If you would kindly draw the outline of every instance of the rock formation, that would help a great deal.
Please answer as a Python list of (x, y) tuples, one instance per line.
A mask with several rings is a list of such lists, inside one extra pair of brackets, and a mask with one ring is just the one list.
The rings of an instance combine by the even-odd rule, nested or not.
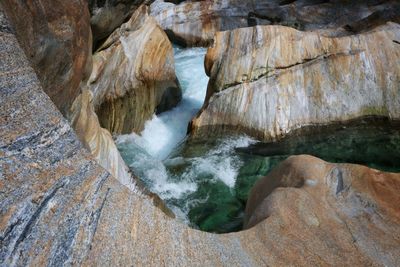
[(47, 0), (39, 1), (29, 0), (25, 1), (7, 0), (0, 2), (15, 26), (18, 39), (28, 58), (31, 62), (45, 91), (60, 110), (66, 117), (69, 113), (69, 109), (80, 91), (80, 83), (86, 80), (90, 74), (91, 70), (91, 49), (92, 43), (90, 25), (90, 16), (88, 10), (86, 1), (74, 0), (75, 1), (53, 0)]
[(208, 133), (221, 133), (233, 127), (237, 131), (244, 131), (263, 140), (273, 140), (283, 136), (295, 129), (308, 125), (317, 125), (349, 120), (364, 116), (385, 116), (391, 119), (400, 119), (400, 97), (399, 93), (400, 71), (400, 52), (399, 48), (400, 34), (400, 24), (389, 23), (372, 31), (361, 34), (342, 37), (325, 37), (317, 32), (304, 32), (281, 26), (259, 26), (217, 33), (213, 47), (209, 48), (205, 61), (206, 71), (210, 77), (206, 101), (200, 114), (193, 120), (192, 127), (195, 134)]
[(75, 101), (72, 108), (73, 111), (72, 116), (72, 125), (78, 136), (82, 142), (95, 158), (99, 165), (104, 168), (124, 185), (133, 188), (134, 182), (132, 177), (115, 144), (109, 131), (103, 128), (101, 128), (96, 114), (91, 101), (93, 97), (91, 92), (88, 90), (84, 90)]
[(175, 73), (173, 53), (173, 48), (166, 35), (153, 18), (148, 15), (146, 6), (141, 6), (132, 16), (130, 20), (114, 32), (103, 44), (93, 58), (93, 71), (89, 81), (89, 86), (94, 95), (93, 104), (102, 126), (114, 133), (124, 133), (139, 132), (143, 129), (145, 121), (151, 118), (154, 113), (166, 110), (176, 105), (181, 100), (181, 93)]
[(100, 0), (89, 0), (89, 8), (91, 16), (90, 22), (93, 33), (93, 37), (95, 42), (106, 38), (117, 28), (142, 4), (148, 4), (153, 1), (145, 0), (106, 0), (108, 1)]
[(397, 0), (379, 1), (373, 0), (352, 2), (344, 0), (336, 1), (318, 1), (312, 0), (292, 1), (272, 0), (251, 1), (233, 0), (219, 1), (215, 0), (207, 1), (185, 1), (177, 6), (170, 1), (156, 0), (151, 6), (151, 13), (173, 41), (185, 46), (207, 46), (211, 44), (215, 33), (219, 31), (225, 31), (250, 26), (271, 24), (288, 26), (302, 30), (326, 29), (325, 34), (329, 35), (348, 34), (365, 30), (381, 25), (390, 20), (400, 22), (400, 5)]
[[(347, 224), (337, 215), (331, 218), (333, 222), (319, 216), (319, 212), (310, 210), (313, 206), (284, 206), (292, 209), (284, 219), (272, 210), (268, 218), (249, 230), (223, 235), (217, 235), (193, 230), (175, 220), (169, 218), (152, 204), (150, 200), (122, 185), (95, 162), (81, 145), (71, 128), (41, 88), (38, 79), (19, 46), (11, 28), (0, 11), (0, 193), (0, 265), (12, 266), (29, 265), (137, 265), (145, 266), (166, 265), (174, 266), (203, 265), (263, 266), (268, 265), (378, 265), (383, 264), (395, 266), (400, 264), (398, 225), (391, 223), (398, 218), (397, 196), (392, 190), (398, 188), (398, 176), (357, 167), (374, 174), (373, 178), (383, 182), (371, 182), (367, 191), (361, 189), (356, 179), (349, 180), (347, 174), (343, 174), (343, 190), (336, 195), (338, 175), (334, 170), (327, 180), (322, 177), (311, 177), (316, 181), (327, 181), (327, 195), (316, 194), (312, 205), (323, 205), (317, 199), (339, 198), (346, 193), (348, 182), (353, 181), (352, 187), (360, 190), (354, 192), (377, 192), (373, 197), (378, 201), (367, 200), (367, 214), (348, 205), (348, 212), (353, 212), (360, 225), (365, 227), (362, 232), (353, 224)], [(301, 192), (311, 190), (307, 187), (303, 189), (290, 188), (277, 190), (281, 193), (285, 191), (288, 199), (311, 197)], [(342, 222), (340, 232), (324, 231), (331, 223), (336, 225)], [(327, 170), (332, 165), (314, 159), (317, 165), (313, 168)], [(300, 208), (304, 212), (302, 224), (292, 220)], [(372, 219), (377, 219), (381, 226), (392, 231), (386, 233), (376, 227)], [(362, 233), (373, 234), (375, 239), (366, 238)], [(385, 244), (379, 243), (383, 236), (388, 237)], [(343, 206), (353, 202), (337, 202)], [(384, 217), (376, 218), (376, 210)], [(323, 171), (312, 174), (327, 174)], [(376, 247), (371, 241), (379, 242)], [(392, 215), (389, 219), (384, 212)]]
[[(399, 202), (400, 174), (386, 173), (359, 165), (343, 164), (330, 164), (310, 156), (293, 156), (284, 161), (267, 176), (257, 182), (252, 189), (246, 207), (247, 229), (265, 220), (274, 228), (279, 228), (281, 234), (289, 236), (300, 242), (305, 238), (313, 235), (313, 250), (316, 256), (323, 250), (327, 249), (333, 254), (340, 255), (343, 248), (348, 248), (343, 257), (349, 258), (354, 257), (359, 258), (360, 262), (364, 261), (364, 265), (369, 265), (368, 260), (380, 255), (379, 264), (386, 266), (397, 266), (400, 250), (400, 209)], [(265, 235), (272, 238), (276, 233), (268, 231)]]

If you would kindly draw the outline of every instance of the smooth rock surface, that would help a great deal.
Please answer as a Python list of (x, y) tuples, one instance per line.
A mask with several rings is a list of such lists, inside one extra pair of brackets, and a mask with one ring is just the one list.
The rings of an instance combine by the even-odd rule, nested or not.
[(91, 26), (93, 33), (93, 38), (95, 42), (105, 38), (123, 23), (141, 4), (148, 4), (152, 2), (151, 0), (89, 0), (89, 8), (91, 16), (90, 21)]
[(209, 46), (212, 42), (216, 32), (257, 25), (282, 25), (308, 31), (324, 29), (324, 35), (344, 35), (365, 30), (381, 25), (388, 21), (396, 21), (400, 23), (400, 2), (391, 0), (385, 1), (368, 0), (364, 1), (348, 1), (344, 0), (332, 1), (298, 0), (293, 1), (271, 0), (248, 1), (236, 0), (185, 1), (177, 6), (170, 1), (156, 0), (151, 6), (151, 13), (173, 41), (179, 44), (187, 46)]
[(104, 168), (124, 185), (131, 188), (134, 188), (134, 183), (133, 178), (119, 152), (109, 131), (101, 127), (99, 123), (98, 118), (94, 110), (92, 102), (93, 96), (91, 92), (86, 89), (78, 96), (72, 107), (73, 112), (72, 115), (72, 126), (82, 142), (96, 160), (98, 164)]
[[(310, 224), (309, 228), (304, 228), (289, 216), (284, 220), (278, 216), (272, 216), (250, 229), (242, 232), (223, 235), (216, 235), (193, 230), (176, 221), (169, 218), (152, 204), (148, 198), (123, 186), (95, 162), (82, 146), (65, 119), (42, 90), (38, 79), (18, 43), (0, 8), (0, 265), (9, 266), (77, 265), (104, 266), (237, 266), (294, 265), (299, 266), (322, 265), (376, 265), (399, 266), (399, 245), (390, 247), (398, 238), (398, 222), (388, 238), (387, 250), (382, 251), (371, 243), (374, 239), (370, 235), (352, 240), (357, 228), (343, 226), (338, 236), (332, 230), (319, 232), (327, 221), (304, 214)], [(388, 233), (371, 229), (371, 233), (379, 237)], [(374, 249), (374, 254), (364, 254), (364, 246)], [(360, 220), (368, 220), (368, 213), (361, 211)], [(387, 220), (385, 227), (391, 226), (395, 217)], [(287, 190), (288, 198), (293, 194), (292, 190)], [(335, 192), (330, 192), (331, 198), (335, 197)], [(393, 188), (381, 192), (390, 193)], [(316, 227), (318, 219), (321, 227)], [(335, 216), (333, 220), (341, 220)], [(396, 198), (392, 203), (399, 202)]]
[[(250, 194), (246, 208), (246, 223), (245, 227), (249, 228), (265, 220), (274, 225), (281, 226), (281, 231), (292, 238), (301, 240), (303, 236), (314, 236), (314, 244), (325, 238), (326, 243), (320, 246), (328, 246), (332, 253), (338, 252), (337, 248), (348, 248), (347, 257), (354, 253), (363, 255), (365, 259), (374, 258), (380, 255), (380, 264), (387, 266), (396, 266), (399, 260), (400, 252), (400, 197), (400, 174), (382, 172), (359, 165), (345, 164), (331, 164), (314, 157), (302, 155), (290, 157), (270, 172), (267, 176), (256, 182)], [(289, 222), (293, 223), (289, 228)]]
[(205, 61), (206, 71), (210, 77), (206, 100), (202, 110), (192, 122), (193, 134), (220, 134), (232, 128), (236, 131), (242, 131), (266, 141), (277, 139), (302, 126), (325, 124), (349, 120), (365, 116), (384, 116), (394, 120), (400, 119), (400, 93), (399, 89), (400, 77), (400, 44), (400, 24), (389, 23), (367, 33), (342, 37), (325, 37), (316, 32), (304, 32), (281, 26), (258, 26), (217, 33), (215, 43), (208, 51)]
[(43, 0), (39, 1), (31, 0), (24, 1), (10, 0), (5, 0), (0, 2), (16, 29), (17, 36), (20, 43), (37, 74), (42, 85), (45, 91), (65, 117), (69, 115), (71, 105), (80, 92), (80, 83), (89, 77), (91, 69), (92, 37), (90, 27), (90, 15), (88, 9), (87, 2), (82, 0)]
[(143, 129), (145, 121), (151, 118), (154, 113), (164, 111), (176, 105), (181, 100), (181, 91), (175, 73), (173, 50), (172, 46), (163, 30), (159, 27), (153, 18), (148, 15), (147, 6), (141, 6), (132, 16), (128, 22), (111, 34), (93, 57), (93, 71), (88, 84), (90, 89), (93, 93), (93, 103), (101, 125), (113, 133), (124, 133), (139, 132)]

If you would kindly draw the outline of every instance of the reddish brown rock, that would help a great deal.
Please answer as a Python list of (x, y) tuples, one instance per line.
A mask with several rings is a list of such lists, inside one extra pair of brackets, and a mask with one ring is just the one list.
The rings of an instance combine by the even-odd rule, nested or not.
[[(387, 266), (396, 266), (400, 253), (400, 174), (382, 172), (359, 165), (345, 164), (331, 164), (314, 157), (302, 155), (290, 157), (273, 170), (270, 174), (257, 182), (251, 191), (246, 208), (246, 220), (245, 227), (250, 228), (261, 222), (265, 223), (274, 229), (282, 236), (289, 237), (293, 243), (303, 243), (306, 249), (312, 251), (317, 258), (321, 254), (321, 264), (329, 264), (323, 258), (322, 254), (343, 255), (343, 265), (355, 260), (364, 265), (372, 264), (373, 260), (379, 258), (378, 263)], [(296, 257), (291, 252), (287, 257)]]
[(85, 89), (77, 98), (74, 102), (72, 108), (72, 125), (79, 138), (86, 148), (96, 160), (98, 164), (108, 171), (114, 177), (119, 180), (120, 183), (130, 188), (134, 188), (134, 178), (129, 172), (128, 168), (122, 158), (109, 131), (101, 127), (97, 116), (94, 110), (92, 103), (93, 96), (89, 90)]
[(92, 43), (90, 25), (90, 16), (86, 1), (78, 0), (65, 1), (63, 0), (45, 0), (41, 1), (29, 0), (25, 1), (5, 0), (1, 3), (11, 21), (16, 29), (17, 37), (40, 80), (45, 91), (64, 115), (68, 115), (72, 103), (80, 91), (79, 86), (82, 80), (85, 80), (90, 73), (91, 65), (91, 47)]

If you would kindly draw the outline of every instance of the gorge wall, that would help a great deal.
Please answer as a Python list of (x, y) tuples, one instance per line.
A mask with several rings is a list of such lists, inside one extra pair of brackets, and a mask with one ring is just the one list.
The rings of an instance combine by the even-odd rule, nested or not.
[(90, 16), (86, 2), (78, 0), (68, 1), (59, 0), (39, 1), (26, 1), (4, 0), (2, 5), (16, 29), (16, 34), (20, 43), (36, 72), (45, 91), (60, 110), (67, 117), (70, 113), (70, 108), (74, 100), (78, 95), (80, 91), (80, 84), (85, 82), (90, 75), (91, 69), (92, 36), (90, 26)]
[[(180, 97), (171, 59), (172, 48), (165, 35), (143, 7), (109, 37), (94, 56), (92, 77), (87, 84), (91, 67), (91, 42), (88, 9), (84, 1), (5, 1), (0, 3), (0, 265), (10, 266), (33, 265), (85, 265), (250, 266), (315, 265), (400, 266), (400, 217), (399, 202), (400, 174), (387, 173), (357, 165), (328, 163), (309, 156), (291, 157), (258, 183), (251, 194), (246, 211), (246, 231), (219, 235), (197, 231), (166, 215), (135, 184), (116, 148), (110, 132), (138, 131), (146, 119), (161, 105), (160, 111), (173, 106)], [(218, 33), (206, 59), (206, 68), (211, 77), (207, 99), (202, 111), (193, 123), (194, 133), (209, 127), (209, 134), (218, 134), (221, 125), (228, 124), (266, 139), (273, 138), (301, 125), (318, 122), (324, 123), (362, 115), (383, 115), (397, 120), (399, 113), (399, 26), (393, 22), (366, 33), (343, 37), (327, 37), (319, 32), (303, 32), (281, 26), (261, 26)], [(136, 99), (146, 99), (149, 110), (136, 121), (140, 124), (114, 127), (109, 125), (124, 125), (124, 119), (105, 119), (100, 107), (130, 93), (136, 94), (140, 88), (143, 95)], [(124, 3), (124, 19), (128, 17), (136, 2), (111, 1)], [(359, 18), (367, 17), (382, 5), (371, 5)], [(109, 109), (121, 116), (135, 108), (137, 104), (125, 109)], [(211, 3), (183, 2), (186, 8), (207, 5)], [(113, 25), (98, 32), (111, 33), (117, 26)], [(135, 87), (135, 83), (149, 84), (154, 87)], [(127, 52), (123, 45), (124, 40), (130, 43)], [(321, 6), (332, 6), (323, 0)], [(109, 130), (102, 128), (101, 121)]]
[(148, 4), (152, 2), (151, 0), (106, 0), (108, 1), (100, 0), (89, 0), (88, 2), (90, 14), (90, 21), (91, 27), (93, 34), (93, 38), (95, 43), (100, 42), (105, 38), (107, 38), (112, 32), (123, 24), (125, 20), (127, 20), (138, 7), (143, 4)]
[(213, 42), (214, 34), (219, 31), (226, 31), (244, 27), (251, 27), (257, 25), (282, 25), (291, 27), (301, 30), (323, 30), (324, 34), (330, 36), (354, 34), (356, 32), (364, 31), (383, 24), (388, 21), (400, 22), (400, 4), (396, 1), (378, 1), (374, 0), (360, 1), (348, 1), (344, 0), (332, 1), (298, 0), (291, 1), (273, 0), (245, 1), (236, 0), (212, 1), (184, 1), (176, 5), (172, 1), (156, 0), (151, 6), (151, 13), (174, 42), (184, 46), (210, 46)]
[(389, 23), (362, 34), (340, 37), (325, 37), (318, 32), (304, 32), (281, 26), (260, 26), (216, 33), (214, 45), (208, 50), (205, 61), (206, 71), (210, 77), (206, 100), (202, 110), (192, 123), (193, 135), (212, 132), (218, 134), (233, 128), (237, 131), (243, 131), (264, 140), (274, 140), (287, 134), (291, 131), (303, 126), (334, 123), (366, 116), (385, 116), (394, 120), (400, 120), (400, 97), (399, 93), (400, 69), (399, 63), (400, 53), (398, 41), (400, 37), (400, 25), (395, 23)]
[(175, 71), (172, 45), (164, 32), (148, 14), (148, 8), (143, 5), (137, 9), (128, 22), (124, 24), (109, 36), (93, 56), (93, 72), (87, 84), (93, 93), (93, 104), (102, 126), (114, 133), (121, 133), (142, 132), (145, 121), (149, 120), (155, 112), (165, 111), (173, 107), (180, 101), (182, 93), (176, 76)]

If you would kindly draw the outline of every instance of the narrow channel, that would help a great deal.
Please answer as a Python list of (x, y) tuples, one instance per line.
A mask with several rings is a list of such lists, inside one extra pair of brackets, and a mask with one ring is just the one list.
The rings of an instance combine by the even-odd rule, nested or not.
[(242, 230), (243, 214), (250, 189), (258, 179), (264, 176), (275, 166), (290, 155), (303, 154), (310, 154), (332, 162), (342, 162), (357, 163), (384, 170), (400, 171), (400, 160), (398, 152), (400, 148), (400, 134), (399, 127), (362, 121), (345, 127), (329, 128), (314, 135), (304, 135), (290, 137), (280, 142), (265, 144), (246, 136), (241, 135), (201, 140), (192, 140), (186, 137), (188, 123), (194, 117), (201, 107), (205, 97), (208, 79), (204, 71), (204, 59), (206, 48), (193, 48), (187, 49), (175, 48), (175, 59), (176, 73), (183, 91), (183, 98), (179, 105), (170, 111), (157, 115), (147, 122), (141, 135), (134, 134), (118, 136), (116, 142), (123, 158), (134, 174), (139, 177), (149, 190), (159, 195), (179, 219), (194, 228), (209, 232), (222, 233)]
[(159, 195), (179, 218), (192, 227), (213, 232), (227, 232), (241, 230), (242, 216), (245, 202), (236, 200), (235, 185), (239, 170), (243, 163), (235, 151), (235, 147), (245, 147), (255, 142), (251, 138), (244, 136), (228, 137), (223, 140), (208, 140), (200, 144), (193, 144), (185, 141), (188, 124), (200, 109), (204, 101), (208, 80), (204, 70), (204, 57), (206, 52), (206, 48), (195, 48), (187, 49), (175, 48), (175, 61), (176, 73), (182, 88), (183, 94), (182, 100), (178, 106), (172, 110), (155, 116), (145, 124), (145, 128), (140, 135), (134, 134), (122, 135), (117, 138), (116, 142), (122, 156), (132, 172), (142, 180), (149, 190)]

